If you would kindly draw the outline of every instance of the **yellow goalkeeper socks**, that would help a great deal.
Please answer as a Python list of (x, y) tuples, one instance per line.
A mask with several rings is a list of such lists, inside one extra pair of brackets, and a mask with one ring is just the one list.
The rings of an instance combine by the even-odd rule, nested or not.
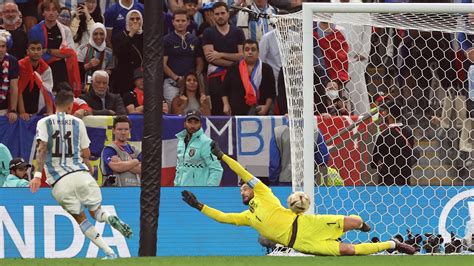
[(387, 242), (371, 243), (366, 243), (358, 244), (354, 245), (355, 249), (355, 255), (367, 255), (376, 253), (384, 250), (391, 249), (395, 248), (395, 243), (392, 241), (385, 241)]

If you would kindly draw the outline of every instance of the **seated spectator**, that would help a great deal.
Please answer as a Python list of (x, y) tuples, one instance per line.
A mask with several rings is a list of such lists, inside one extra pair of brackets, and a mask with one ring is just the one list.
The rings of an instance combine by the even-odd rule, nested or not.
[(77, 55), (80, 69), (81, 73), (81, 78), (82, 82), (86, 85), (86, 92), (89, 87), (91, 80), (92, 74), (97, 70), (104, 70), (110, 75), (114, 66), (114, 60), (111, 48), (106, 47), (106, 31), (105, 26), (101, 23), (94, 23), (91, 29), (91, 34), (87, 43), (84, 44), (77, 49)]
[(142, 67), (143, 61), (143, 32), (142, 28), (143, 22), (142, 16), (140, 12), (136, 10), (131, 10), (126, 17), (126, 29), (116, 36), (116, 41), (114, 44), (113, 49), (117, 60), (113, 74), (113, 92), (122, 95), (124, 95), (133, 89), (133, 73), (136, 68)]
[[(144, 83), (143, 68), (137, 68), (134, 72), (134, 76), (133, 78), (135, 86), (134, 90), (129, 92), (130, 93), (125, 94), (124, 99), (124, 103), (128, 114), (144, 114), (144, 93), (143, 91), (144, 87)], [(168, 114), (168, 104), (164, 100), (162, 110), (163, 114)]]
[(228, 70), (223, 85), (222, 99), (223, 105), (223, 112), (227, 115), (267, 115), (269, 111), (276, 94), (275, 85), (275, 81), (272, 68), (267, 64), (262, 62), (259, 58), (258, 42), (248, 39), (244, 43), (243, 50), (244, 58), (237, 63), (234, 63)]
[(327, 113), (331, 115), (339, 116), (344, 115), (349, 115), (349, 112), (347, 106), (349, 104), (347, 98), (343, 97), (345, 96), (340, 96), (340, 90), (341, 92), (340, 86), (337, 82), (331, 81), (326, 86), (326, 98), (325, 96), (326, 103)]
[(212, 140), (204, 134), (202, 127), (202, 120), (200, 112), (196, 110), (193, 110), (186, 115), (184, 126), (184, 130), (175, 135), (178, 139), (177, 152), (177, 159), (176, 174), (174, 182), (174, 186), (219, 186), (222, 178), (223, 169), (219, 160), (212, 154), (210, 145)]
[(42, 59), (43, 51), (42, 44), (36, 40), (29, 41), (27, 52), (28, 56), (19, 61), (20, 74), (18, 84), (19, 89), (18, 102), (18, 109), (20, 116), (23, 120), (28, 121), (32, 115), (41, 114), (49, 115), (54, 113), (54, 101), (52, 92), (53, 86), (53, 79), (51, 69), (46, 62)]
[(101, 169), (105, 186), (116, 186), (120, 187), (127, 186), (140, 186), (141, 166), (141, 162), (142, 158), (141, 151), (128, 143), (128, 138), (130, 134), (131, 126), (131, 122), (127, 116), (118, 116), (114, 119), (112, 132), (114, 136), (114, 141), (104, 147), (101, 156)]
[(173, 24), (175, 30), (164, 37), (164, 50), (163, 65), (166, 76), (163, 87), (164, 91), (164, 98), (168, 104), (179, 94), (179, 83), (183, 83), (183, 76), (189, 72), (193, 72), (202, 73), (204, 64), (202, 51), (200, 42), (198, 38), (186, 31), (186, 27), (189, 23), (189, 18), (187, 15), (187, 11), (183, 9), (178, 9), (173, 16)]
[[(77, 97), (74, 97), (73, 108), (72, 106), (71, 114), (81, 119), (86, 116), (92, 114), (92, 109), (84, 100)], [(63, 90), (71, 92), (73, 91), (69, 83), (65, 82), (61, 82), (54, 87), (56, 87), (55, 91), (59, 91)]]
[(12, 45), (8, 45), (8, 53), (13, 56), (18, 60), (19, 60), (25, 57), (28, 42), (28, 38), (26, 32), (21, 26), (21, 21), (20, 17), (21, 13), (19, 12), (17, 4), (13, 2), (8, 2), (4, 4), (2, 16), (3, 18), (3, 23), (2, 28), (8, 31), (11, 35)]
[(33, 27), (29, 32), (28, 36), (30, 40), (39, 40), (46, 51), (43, 55), (43, 59), (51, 67), (54, 83), (57, 83), (65, 81), (70, 83), (74, 91), (75, 96), (79, 95), (82, 91), (79, 68), (77, 61), (77, 56), (74, 49), (75, 47), (70, 29), (57, 21), (60, 8), (59, 3), (55, 0), (44, 0), (40, 5), (40, 9), (42, 14), (45, 19)]
[(11, 160), (9, 164), (10, 172), (5, 181), (3, 184), (3, 187), (29, 187), (28, 175), (27, 172), (31, 165), (22, 158), (18, 157)]
[[(71, 25), (70, 27), (73, 38), (77, 48), (89, 43), (90, 37), (90, 33), (95, 23), (104, 23), (100, 8), (97, 4), (97, 0), (88, 0), (83, 3), (78, 5), (77, 5), (75, 14), (72, 19)], [(104, 26), (104, 34), (106, 32)]]
[(59, 12), (58, 21), (65, 26), (70, 27), (71, 23), (71, 18), (72, 14), (71, 13), (71, 9), (67, 7), (61, 7)]
[(108, 73), (102, 70), (98, 70), (93, 73), (92, 79), (92, 89), (88, 93), (81, 96), (93, 110), (92, 113), (94, 115), (125, 115), (126, 111), (121, 97), (120, 95), (114, 94), (109, 92), (109, 77)]
[(184, 115), (192, 110), (200, 110), (202, 115), (211, 115), (210, 98), (204, 94), (204, 89), (200, 85), (198, 77), (196, 73), (191, 72), (184, 76), (184, 85), (182, 91), (180, 95), (173, 98), (172, 105), (172, 114), (177, 114)]
[(104, 16), (105, 25), (107, 29), (107, 41), (108, 47), (113, 47), (114, 51), (116, 45), (117, 37), (121, 36), (123, 31), (127, 30), (126, 24), (128, 24), (128, 19), (125, 19), (131, 11), (138, 11), (142, 19), (144, 12), (144, 5), (135, 0), (117, 0), (113, 5), (106, 9)]
[(4, 30), (0, 30), (0, 63), (2, 76), (2, 80), (0, 88), (0, 115), (6, 115), (8, 119), (9, 123), (14, 123), (18, 118), (17, 114), (18, 94), (18, 84), (19, 70), (18, 61), (12, 56), (7, 53), (7, 44), (10, 37), (10, 33)]
[(8, 165), (12, 159), (11, 153), (10, 152), (7, 146), (6, 146), (2, 143), (0, 143), (0, 187), (2, 187), (4, 182), (5, 182), (6, 178), (10, 173)]
[(408, 127), (396, 122), (401, 113), (400, 109), (394, 101), (389, 101), (382, 105), (382, 115), (381, 119), (383, 120), (385, 129), (378, 135), (373, 149), (371, 166), (377, 170), (379, 174), (379, 185), (410, 185), (410, 178), (412, 174), (412, 168), (416, 163), (419, 156), (417, 149), (415, 147), (415, 141), (412, 130)]

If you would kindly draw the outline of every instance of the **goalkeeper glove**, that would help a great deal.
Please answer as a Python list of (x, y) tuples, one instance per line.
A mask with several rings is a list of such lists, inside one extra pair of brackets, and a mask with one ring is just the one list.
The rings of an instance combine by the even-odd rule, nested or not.
[(198, 201), (196, 197), (192, 192), (185, 190), (183, 190), (181, 194), (182, 194), (182, 198), (187, 204), (196, 209), (200, 211), (201, 211), (204, 205)]
[(222, 160), (222, 158), (224, 154), (220, 148), (217, 142), (213, 141), (212, 141), (210, 145), (211, 145), (211, 152), (220, 160)]

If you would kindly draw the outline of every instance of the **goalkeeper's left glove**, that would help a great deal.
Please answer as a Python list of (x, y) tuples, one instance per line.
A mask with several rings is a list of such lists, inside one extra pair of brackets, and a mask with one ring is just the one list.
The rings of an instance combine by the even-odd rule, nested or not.
[(185, 190), (183, 190), (181, 194), (182, 194), (182, 198), (186, 203), (192, 207), (197, 209), (197, 210), (201, 211), (204, 205), (198, 201), (196, 197), (192, 192)]

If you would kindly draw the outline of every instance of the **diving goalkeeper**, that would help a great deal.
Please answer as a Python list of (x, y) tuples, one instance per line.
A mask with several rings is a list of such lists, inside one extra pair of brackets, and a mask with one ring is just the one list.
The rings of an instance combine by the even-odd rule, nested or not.
[(303, 253), (319, 255), (367, 255), (390, 249), (395, 249), (400, 252), (408, 254), (415, 254), (415, 249), (409, 245), (393, 240), (376, 243), (351, 244), (339, 242), (337, 239), (350, 230), (370, 231), (370, 227), (359, 216), (327, 215), (313, 215), (305, 214), (297, 215), (289, 209), (283, 207), (279, 200), (268, 187), (246, 170), (236, 161), (223, 153), (214, 141), (211, 145), (211, 152), (227, 164), (232, 170), (242, 178), (245, 183), (241, 186), (240, 191), (244, 205), (249, 205), (249, 209), (241, 213), (224, 213), (201, 203), (190, 191), (182, 191), (182, 197), (185, 202), (216, 221), (229, 224), (250, 226), (257, 230), (261, 235), (275, 242)]

